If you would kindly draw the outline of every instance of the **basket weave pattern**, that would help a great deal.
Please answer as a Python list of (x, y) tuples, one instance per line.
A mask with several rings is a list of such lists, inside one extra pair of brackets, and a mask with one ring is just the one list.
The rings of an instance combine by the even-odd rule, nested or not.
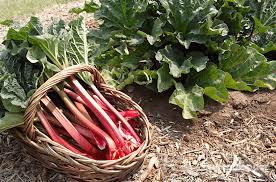
[[(85, 181), (102, 181), (106, 182), (111, 181), (121, 181), (137, 171), (144, 161), (149, 149), (151, 138), (151, 126), (146, 116), (139, 105), (133, 101), (129, 96), (106, 85), (101, 75), (93, 66), (85, 65), (75, 65), (67, 68), (54, 75), (38, 88), (31, 98), (24, 115), (24, 126), (20, 128), (15, 128), (12, 132), (24, 143), (28, 153), (38, 160), (46, 167), (62, 173), (64, 173), (73, 178)], [(83, 71), (87, 71), (91, 73), (94, 83), (104, 96), (114, 104), (115, 103), (116, 107), (122, 109), (130, 108), (138, 110), (140, 112), (140, 116), (138, 119), (143, 133), (141, 137), (143, 140), (143, 144), (134, 152), (122, 158), (115, 160), (94, 160), (74, 153), (57, 143), (53, 141), (46, 135), (37, 128), (34, 124), (37, 110), (40, 108), (40, 101), (53, 86), (63, 81), (68, 77)]]

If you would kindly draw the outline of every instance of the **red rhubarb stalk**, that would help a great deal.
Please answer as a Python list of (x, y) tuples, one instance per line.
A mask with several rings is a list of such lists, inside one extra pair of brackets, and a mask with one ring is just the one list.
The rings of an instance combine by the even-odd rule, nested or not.
[(134, 119), (138, 117), (139, 117), (140, 114), (139, 111), (135, 110), (128, 110), (119, 112), (125, 119), (129, 120), (130, 119)]
[(75, 105), (84, 116), (88, 118), (86, 119), (92, 120), (92, 119), (86, 109), (83, 104), (78, 102), (74, 102)]
[(83, 104), (83, 105), (87, 105), (86, 104), (81, 97), (74, 92), (69, 89), (65, 88), (64, 87), (64, 92), (70, 97), (76, 101)]
[(119, 124), (119, 130), (121, 134), (126, 140), (126, 145), (133, 151), (137, 148), (139, 147), (140, 143), (136, 143), (138, 142), (132, 137), (134, 136), (131, 136), (129, 132), (122, 127), (121, 126), (120, 122)]
[(42, 111), (40, 111), (36, 113), (47, 133), (48, 133), (52, 140), (58, 143), (68, 149), (77, 154), (79, 154), (90, 158), (92, 157), (88, 155), (81, 152), (66, 141), (61, 137), (59, 136), (55, 130), (48, 121), (47, 117), (46, 117)]
[(70, 96), (70, 97), (76, 101), (77, 102), (74, 102), (77, 108), (87, 117), (89, 117), (87, 118), (95, 123), (93, 124), (97, 124), (95, 125), (99, 126), (99, 124), (94, 116), (93, 118), (92, 115), (88, 113), (84, 106), (86, 106), (86, 104), (80, 96), (71, 90), (66, 88), (64, 88), (64, 92)]
[(86, 119), (88, 119), (95, 124), (95, 125), (100, 126), (100, 125), (97, 120), (97, 119), (93, 117), (92, 119), (92, 115), (90, 115), (83, 104), (78, 102), (74, 102), (76, 106), (82, 114), (86, 117), (88, 118)]
[[(82, 126), (75, 123), (72, 123), (73, 125), (80, 134), (87, 138), (89, 138), (89, 141), (93, 142), (91, 143), (98, 146), (100, 150), (101, 150), (105, 149), (106, 145), (106, 142), (97, 136), (94, 135), (89, 129), (85, 128)], [(62, 127), (62, 125), (53, 117), (50, 114), (46, 113), (45, 114), (46, 116), (50, 122), (54, 124), (54, 125), (58, 127)], [(60, 129), (57, 131), (61, 134), (67, 134), (66, 136), (70, 136), (65, 130), (61, 129)], [(65, 133), (64, 132), (60, 133), (59, 131), (65, 131)]]
[(90, 139), (92, 143), (98, 146), (100, 150), (104, 150), (106, 147), (106, 141), (101, 138), (100, 137), (93, 134), (94, 133), (89, 130), (79, 125), (75, 124), (74, 125), (79, 132), (84, 136)]
[(97, 95), (93, 94), (93, 92), (89, 90), (87, 90), (88, 94), (102, 107), (102, 109), (106, 111), (106, 112), (110, 112), (110, 110), (108, 108), (101, 100)]
[[(116, 144), (119, 148), (123, 148), (125, 143), (123, 138), (119, 132), (118, 128), (108, 115), (98, 104), (88, 93), (79, 82), (77, 79), (71, 76), (70, 79), (72, 88), (76, 91), (76, 92), (86, 103), (88, 107), (96, 116), (110, 135)], [(124, 149), (127, 150), (126, 153), (129, 153), (128, 149)]]
[(141, 143), (141, 139), (140, 138), (131, 126), (123, 116), (110, 104), (100, 92), (95, 85), (90, 85), (93, 91), (100, 99), (109, 109), (111, 112), (115, 114), (117, 118), (121, 121), (123, 125), (131, 134), (136, 140), (139, 143)]
[[(108, 159), (114, 159), (115, 156), (117, 156), (117, 152), (118, 152), (117, 148), (114, 142), (111, 137), (100, 128), (92, 122), (85, 117), (76, 107), (68, 97), (63, 91), (58, 91), (58, 93), (64, 102), (67, 107), (75, 116), (79, 121), (81, 123), (95, 134), (96, 138), (99, 137), (99, 140), (104, 140), (106, 143), (108, 147), (109, 153)], [(100, 145), (99, 149), (101, 147)]]
[(54, 116), (60, 123), (64, 128), (72, 137), (80, 146), (83, 150), (87, 152), (88, 154), (95, 155), (99, 153), (99, 151), (88, 142), (76, 129), (72, 124), (64, 115), (55, 105), (48, 96), (45, 96), (45, 97), (41, 99), (42, 103), (47, 107)]

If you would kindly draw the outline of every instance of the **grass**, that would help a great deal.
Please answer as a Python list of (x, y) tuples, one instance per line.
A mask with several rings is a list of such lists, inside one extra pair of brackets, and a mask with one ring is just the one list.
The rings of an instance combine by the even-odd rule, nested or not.
[(25, 15), (29, 15), (34, 14), (40, 11), (46, 7), (53, 6), (51, 5), (66, 3), (74, 0), (0, 0), (0, 20), (10, 19), (15, 16)]

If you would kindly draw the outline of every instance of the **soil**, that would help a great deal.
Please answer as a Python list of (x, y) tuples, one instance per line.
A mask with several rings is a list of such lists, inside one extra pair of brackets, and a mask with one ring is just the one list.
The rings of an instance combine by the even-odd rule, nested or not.
[[(186, 181), (190, 182), (213, 181), (276, 181), (276, 91), (261, 91), (254, 93), (243, 93), (235, 91), (230, 91), (230, 101), (223, 105), (205, 98), (205, 109), (199, 114), (199, 118), (195, 120), (183, 120), (180, 109), (168, 103), (169, 93), (158, 94), (140, 86), (130, 86), (124, 91), (129, 95), (137, 102), (141, 105), (153, 126), (153, 140), (148, 157), (140, 171), (125, 181), (142, 181), (142, 177), (146, 177), (145, 181), (166, 181), (179, 182)], [(40, 163), (29, 156), (25, 151), (24, 147), (12, 136), (7, 133), (2, 133), (0, 136), (0, 182), (32, 182), (36, 181), (47, 182), (71, 182), (76, 181), (63, 175), (42, 167)], [(47, 25), (51, 17), (58, 15), (64, 19), (70, 20), (74, 15), (68, 14), (68, 10), (72, 7), (78, 6), (82, 1), (57, 6), (39, 13), (38, 16), (43, 18), (43, 22)], [(20, 21), (27, 21), (24, 17)]]
[(235, 91), (230, 92), (230, 101), (224, 105), (205, 98), (206, 104), (204, 111), (200, 113), (199, 119), (191, 121), (182, 119), (181, 111), (168, 103), (170, 93), (158, 94), (158, 95), (143, 88), (137, 87), (133, 93), (126, 92), (130, 95), (133, 95), (135, 100), (142, 106), (154, 127), (153, 143), (151, 149), (152, 155), (158, 156), (159, 164), (159, 168), (154, 169), (150, 175), (147, 181), (207, 181), (276, 181), (276, 91), (261, 91), (254, 93), (243, 93)]

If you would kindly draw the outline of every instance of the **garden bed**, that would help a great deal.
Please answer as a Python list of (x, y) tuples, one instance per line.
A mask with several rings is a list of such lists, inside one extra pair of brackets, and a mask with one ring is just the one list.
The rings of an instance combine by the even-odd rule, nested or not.
[[(135, 95), (134, 100), (140, 103), (145, 110), (154, 127), (153, 143), (147, 161), (139, 172), (129, 179), (129, 181), (138, 180), (141, 175), (145, 172), (150, 160), (154, 160), (156, 155), (157, 160), (146, 181), (220, 181), (234, 181), (238, 180), (245, 181), (255, 180), (262, 181), (268, 181), (267, 177), (276, 180), (275, 167), (276, 158), (275, 151), (276, 136), (275, 138), (276, 124), (275, 116), (276, 110), (276, 92), (259, 92), (252, 94), (236, 92), (236, 91), (231, 92), (231, 100), (225, 106), (212, 101), (207, 101), (205, 109), (198, 120), (194, 121), (183, 120), (179, 110), (167, 103), (167, 98), (170, 94), (164, 94), (158, 95), (143, 88), (137, 86), (133, 92), (133, 87), (129, 87), (125, 92), (131, 96)], [(8, 134), (1, 134), (0, 160), (1, 182), (12, 181), (73, 181), (65, 176), (44, 168), (36, 161), (26, 154), (21, 145), (18, 141)]]
[[(263, 181), (276, 180), (276, 144), (276, 91), (261, 91), (254, 93), (243, 93), (235, 91), (230, 91), (230, 101), (225, 105), (206, 99), (205, 109), (200, 114), (199, 119), (193, 121), (189, 120), (183, 120), (180, 110), (167, 102), (171, 93), (167, 93), (157, 94), (139, 86), (129, 86), (125, 90), (135, 101), (141, 104), (154, 127), (153, 141), (149, 156), (142, 168), (138, 173), (131, 177), (128, 181), (141, 181), (143, 176), (147, 177), (146, 181)], [(44, 168), (36, 161), (26, 154), (22, 144), (9, 134), (3, 132), (0, 136), (0, 182), (15, 181), (67, 181), (74, 181), (65, 176)], [(46, 27), (52, 17), (61, 18), (68, 20), (72, 19), (74, 15), (67, 13), (70, 8), (80, 5), (81, 1), (63, 5), (59, 5), (45, 10), (37, 15)], [(25, 22), (29, 17), (17, 17), (16, 19)], [(1, 27), (0, 36), (4, 33), (5, 29)], [(152, 167), (151, 171), (146, 169)]]

